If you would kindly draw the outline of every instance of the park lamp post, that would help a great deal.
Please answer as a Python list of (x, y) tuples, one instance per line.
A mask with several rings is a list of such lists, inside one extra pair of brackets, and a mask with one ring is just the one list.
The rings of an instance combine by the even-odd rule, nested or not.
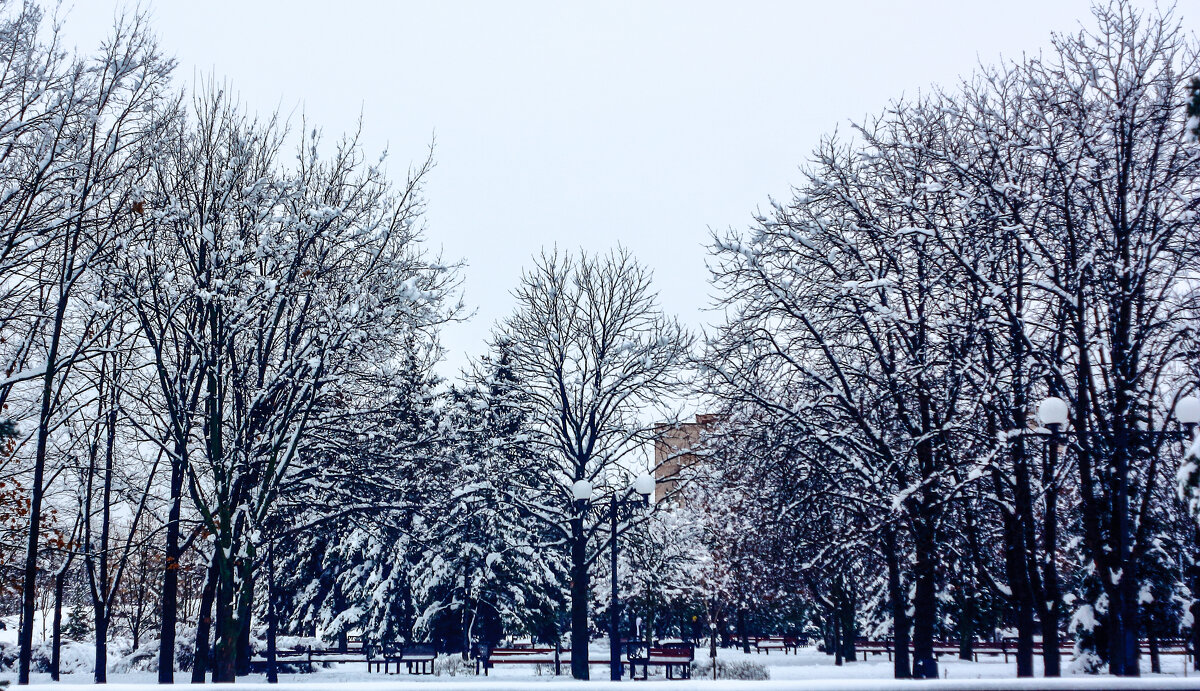
[[(1051, 467), (1057, 467), (1058, 448), (1061, 442), (1060, 435), (1064, 434), (1069, 422), (1069, 406), (1062, 398), (1051, 396), (1042, 400), (1038, 406), (1037, 415), (1039, 421), (1049, 432), (1049, 458)], [(1197, 425), (1200, 424), (1200, 399), (1193, 396), (1186, 396), (1177, 401), (1174, 408), (1174, 417), (1181, 427), (1180, 431), (1156, 430), (1144, 430), (1139, 433), (1152, 438), (1178, 439), (1186, 444), (1192, 438)], [(1128, 514), (1128, 507), (1122, 502), (1117, 505), (1124, 507), (1124, 513), (1117, 518), (1121, 528), (1122, 552), (1128, 548), (1128, 542), (1131, 538), (1131, 518)], [(1120, 492), (1126, 492), (1123, 477)], [(1077, 436), (1082, 433), (1075, 431)]]
[[(1051, 396), (1042, 400), (1038, 406), (1037, 415), (1039, 422), (1049, 430), (1051, 444), (1050, 451), (1052, 455), (1057, 453), (1058, 437), (1066, 428), (1069, 422), (1069, 406), (1063, 399)], [(1143, 434), (1154, 435), (1180, 439), (1186, 442), (1193, 434), (1196, 427), (1200, 422), (1200, 399), (1191, 395), (1178, 399), (1174, 408), (1174, 416), (1182, 429), (1178, 432), (1144, 430)]]
[(573, 498), (582, 511), (593, 509), (599, 519), (609, 519), (611, 528), (610, 543), (611, 595), (609, 632), (610, 644), (610, 680), (621, 681), (623, 674), (623, 665), (621, 661), (619, 632), (620, 610), (618, 595), (618, 576), (617, 569), (618, 547), (618, 524), (621, 514), (630, 515), (637, 508), (647, 506), (655, 487), (655, 479), (650, 475), (644, 473), (637, 477), (623, 495), (614, 490), (609, 493), (608, 501), (592, 502), (593, 486), (586, 478), (575, 482), (572, 487)]
[[(1197, 426), (1200, 422), (1200, 399), (1194, 396), (1188, 396), (1177, 401), (1175, 408), (1175, 417), (1185, 430), (1185, 443), (1184, 459), (1187, 460), (1189, 450), (1186, 445), (1195, 439), (1194, 433)], [(1193, 669), (1200, 671), (1200, 657), (1194, 652), (1200, 648), (1200, 626), (1192, 625), (1191, 647), (1193, 654)], [(1200, 568), (1194, 561), (1191, 571), (1193, 599), (1198, 597), (1194, 594), (1200, 592)], [(1194, 599), (1190, 609), (1194, 621), (1200, 621), (1200, 601)]]

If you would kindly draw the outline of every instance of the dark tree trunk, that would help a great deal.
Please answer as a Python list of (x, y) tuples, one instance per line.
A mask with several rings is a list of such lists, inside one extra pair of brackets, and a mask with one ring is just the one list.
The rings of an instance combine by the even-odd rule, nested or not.
[[(1003, 515), (1003, 528), (1005, 571), (1011, 593), (1008, 599), (1013, 609), (1017, 631), (1016, 667), (1018, 677), (1033, 677), (1033, 641), (1034, 633), (1033, 598), (1028, 580), (1028, 568), (1029, 564), (1024, 539), (1024, 531), (1020, 528), (1020, 514), (1005, 511)], [(997, 468), (993, 473), (997, 497), (1003, 498), (1005, 494), (1002, 490), (1004, 483), (1000, 476), (1000, 472)]]
[(176, 627), (178, 620), (178, 581), (179, 575), (181, 502), (184, 474), (184, 463), (183, 456), (186, 452), (186, 443), (176, 443), (176, 457), (172, 459), (172, 468), (170, 484), (170, 504), (165, 536), (165, 562), (163, 576), (158, 680), (160, 684), (172, 684), (174, 679)]
[(111, 500), (117, 411), (116, 411), (115, 385), (108, 401), (109, 409), (106, 415), (105, 462), (102, 495), (101, 520), (101, 534), (98, 548), (99, 558), (91, 571), (93, 600), (95, 616), (95, 657), (94, 680), (96, 684), (107, 683), (107, 642), (111, 613), (112, 591), (117, 585), (110, 582), (108, 553), (111, 527)]
[(888, 589), (893, 621), (894, 655), (894, 678), (901, 679), (911, 678), (912, 674), (910, 666), (909, 655), (910, 640), (906, 593), (902, 585), (897, 541), (894, 528), (889, 528), (884, 531), (884, 549), (888, 572)]
[(52, 636), (51, 677), (53, 681), (60, 681), (61, 657), (61, 635), (62, 613), (62, 602), (65, 584), (65, 577), (69, 561), (55, 576), (54, 595), (54, 610)]
[(835, 665), (839, 667), (843, 665), (841, 622), (840, 614), (835, 606), (831, 611), (831, 615), (833, 630), (833, 644), (835, 659)]
[(913, 628), (913, 677), (920, 679), (938, 679), (938, 664), (934, 654), (933, 645), (937, 614), (936, 595), (936, 542), (933, 535), (934, 527), (925, 518), (916, 522), (914, 533), (914, 546), (916, 551), (915, 568), (915, 586)]
[(842, 621), (841, 625), (842, 637), (842, 655), (845, 661), (856, 661), (856, 649), (857, 627), (855, 619), (855, 597), (848, 591), (843, 599), (841, 610)]
[(471, 621), (473, 621), (477, 607), (472, 600), (463, 610), (461, 638), (462, 649), (461, 656), (463, 660), (468, 660), (471, 652)]
[[(242, 573), (242, 592), (238, 601), (237, 614), (239, 622), (239, 632), (236, 663), (236, 676), (245, 676), (249, 674), (251, 653), (250, 638), (252, 623), (252, 607), (254, 586), (251, 569), (252, 558), (246, 558), (240, 569)], [(344, 647), (339, 652), (347, 652)]]
[(277, 623), (276, 594), (274, 580), (274, 564), (273, 541), (268, 550), (267, 579), (267, 615), (268, 619), (267, 638), (267, 683), (278, 683), (277, 654)]
[(740, 645), (746, 654), (750, 654), (750, 646), (748, 633), (746, 629), (747, 625), (747, 613), (745, 607), (739, 607), (737, 618), (737, 625), (739, 636)]
[(229, 559), (221, 557), (219, 553), (231, 549), (228, 544), (218, 543), (218, 578), (215, 606), (216, 610), (216, 634), (215, 657), (213, 664), (213, 683), (231, 683), (235, 681), (237, 652), (240, 633), (236, 610), (236, 597), (234, 579), (234, 565)]
[(974, 657), (973, 649), (975, 633), (974, 628), (975, 613), (974, 608), (974, 593), (967, 593), (960, 603), (959, 630), (959, 660), (972, 661)]
[(972, 505), (967, 504), (965, 514), (968, 545), (967, 564), (963, 574), (962, 593), (960, 600), (959, 627), (959, 659), (967, 661), (973, 660), (978, 615), (976, 601), (979, 589), (978, 584), (977, 568), (981, 561), (981, 550), (977, 526)]
[[(18, 639), (19, 649), (18, 684), (28, 684), (31, 664), (34, 619), (36, 607), (37, 561), (39, 548), (45, 467), (51, 423), (51, 416), (57, 357), (68, 298), (67, 291), (60, 286), (60, 292), (50, 339), (45, 361), (46, 365), (42, 380), (38, 430), (35, 448), (33, 475), (30, 491), (29, 523), (22, 581), (22, 605)], [(69, 253), (64, 250), (64, 276), (68, 274), (71, 266)]]
[(1189, 611), (1192, 615), (1191, 636), (1192, 667), (1194, 671), (1200, 671), (1200, 527), (1193, 526), (1193, 562), (1190, 568), (1192, 600)]
[(830, 608), (830, 614), (822, 622), (822, 633), (824, 641), (824, 652), (828, 655), (834, 655), (838, 647), (838, 643), (834, 627), (834, 610)]
[(209, 566), (201, 600), (198, 616), (195, 652), (193, 660), (191, 682), (195, 684), (204, 684), (210, 661), (210, 650), (213, 620), (213, 609), (218, 577), (218, 571), (215, 560)]

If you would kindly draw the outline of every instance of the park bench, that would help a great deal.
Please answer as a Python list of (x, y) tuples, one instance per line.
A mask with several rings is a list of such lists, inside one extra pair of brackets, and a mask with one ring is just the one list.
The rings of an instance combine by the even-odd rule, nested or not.
[(691, 679), (691, 664), (695, 657), (694, 645), (684, 643), (655, 646), (648, 646), (644, 643), (630, 643), (627, 647), (627, 659), (629, 666), (631, 679), (639, 679), (636, 669), (640, 665), (642, 669), (641, 681), (648, 679), (648, 669), (652, 666), (664, 668), (667, 679)]
[[(370, 666), (371, 659), (366, 650), (361, 646), (354, 646), (342, 651), (334, 649), (319, 649), (297, 648), (278, 649), (275, 654), (276, 664), (280, 666), (306, 665), (311, 669), (316, 665), (366, 661)], [(250, 661), (250, 671), (259, 673), (266, 672), (269, 665), (265, 650), (256, 654)]]
[[(527, 664), (552, 666), (555, 675), (561, 675), (563, 666), (571, 665), (571, 650), (522, 644), (506, 647), (488, 648), (480, 647), (476, 659), (476, 674), (482, 673), (487, 677), (489, 670), (498, 665), (510, 665)], [(588, 659), (589, 666), (601, 665), (606, 666), (610, 664), (608, 656)]]
[[(855, 653), (870, 654), (875, 655), (886, 654), (889, 660), (893, 659), (894, 648), (892, 640), (860, 640), (855, 642)], [(959, 655), (959, 644), (936, 640), (933, 644), (933, 652), (936, 659), (944, 655)]]
[[(1165, 655), (1183, 655), (1186, 660), (1191, 660), (1193, 652), (1191, 648), (1191, 643), (1188, 639), (1176, 638), (1171, 639), (1159, 639), (1156, 641), (1157, 647), (1157, 652), (1160, 656)], [(1148, 640), (1141, 640), (1139, 643), (1142, 654), (1148, 657), (1151, 653), (1151, 648)]]
[(891, 641), (882, 641), (860, 640), (855, 642), (856, 651), (865, 655), (867, 654), (880, 655), (886, 653), (889, 660), (891, 660), (893, 651)]
[[(368, 672), (375, 671), (381, 671), (385, 674), (392, 673), (398, 674), (400, 670), (400, 665), (405, 664), (408, 674), (430, 675), (434, 674), (434, 662), (436, 658), (436, 653), (432, 645), (426, 644), (412, 644), (403, 646), (396, 652), (387, 652), (379, 658), (368, 659)], [(390, 672), (391, 666), (395, 664), (395, 672)]]
[(756, 652), (762, 652), (768, 655), (771, 649), (782, 650), (786, 654), (790, 651), (798, 654), (799, 640), (797, 637), (789, 636), (766, 636), (755, 638), (753, 644), (755, 648)]
[[(519, 646), (488, 648), (482, 646), (476, 659), (476, 674), (482, 671), (485, 676), (496, 665), (520, 664), (549, 665), (553, 666), (556, 675), (560, 674), (564, 653), (570, 653), (553, 647), (538, 647), (530, 645), (517, 645)], [(570, 661), (568, 656), (565, 661)]]
[(363, 662), (369, 659), (367, 652), (362, 646), (351, 646), (343, 650), (332, 649), (314, 650), (310, 650), (308, 658), (309, 662), (318, 664), (331, 663)]

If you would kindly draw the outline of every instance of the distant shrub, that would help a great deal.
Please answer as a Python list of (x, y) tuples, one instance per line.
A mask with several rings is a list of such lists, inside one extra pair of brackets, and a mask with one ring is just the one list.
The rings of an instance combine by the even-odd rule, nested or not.
[(474, 660), (463, 660), (460, 654), (440, 656), (434, 660), (434, 674), (440, 676), (475, 676), (476, 664)]
[[(740, 680), (770, 680), (769, 669), (763, 664), (752, 661), (730, 661), (718, 659), (716, 663), (717, 679)], [(705, 660), (692, 662), (692, 678), (713, 678), (713, 669), (710, 661)]]

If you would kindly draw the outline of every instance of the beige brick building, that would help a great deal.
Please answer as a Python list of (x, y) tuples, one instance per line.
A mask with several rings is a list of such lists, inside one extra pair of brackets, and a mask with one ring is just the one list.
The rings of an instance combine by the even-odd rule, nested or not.
[(718, 416), (713, 414), (697, 414), (694, 422), (662, 423), (655, 428), (657, 439), (655, 443), (655, 466), (654, 475), (656, 480), (655, 501), (661, 501), (677, 488), (680, 471), (694, 464), (699, 460), (698, 456), (690, 452), (699, 442), (703, 433), (712, 428), (718, 420)]

